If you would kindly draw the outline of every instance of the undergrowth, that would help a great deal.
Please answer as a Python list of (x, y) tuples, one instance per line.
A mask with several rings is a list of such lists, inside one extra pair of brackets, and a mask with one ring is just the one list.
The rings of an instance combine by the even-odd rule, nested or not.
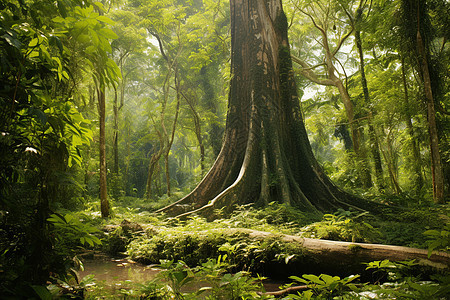
[[(163, 271), (157, 280), (140, 285), (129, 284), (120, 293), (128, 299), (274, 299), (273, 295), (265, 294), (260, 275), (275, 276), (278, 269), (285, 276), (293, 273), (292, 265), (306, 259), (305, 250), (295, 244), (283, 241), (282, 234), (342, 241), (379, 243), (429, 248), (430, 254), (434, 250), (449, 251), (449, 207), (422, 207), (414, 209), (388, 209), (380, 216), (340, 209), (333, 214), (309, 215), (281, 204), (273, 203), (262, 209), (246, 206), (237, 207), (231, 216), (210, 222), (201, 217), (193, 216), (185, 220), (173, 219), (131, 206), (114, 206), (111, 219), (105, 220), (98, 218), (96, 202), (81, 212), (61, 214), (65, 219), (54, 217), (55, 234), (63, 234), (67, 231), (71, 241), (83, 244), (85, 248), (108, 252), (114, 255), (122, 253), (139, 262), (147, 264), (155, 264)], [(415, 262), (401, 264), (385, 261), (369, 264), (368, 269), (374, 270), (385, 277), (370, 283), (360, 282), (357, 274), (351, 277), (322, 274), (295, 274), (292, 285), (306, 285), (304, 289), (292, 294), (282, 296), (282, 299), (444, 299), (449, 292), (450, 279), (448, 274), (434, 275), (425, 280), (405, 270), (413, 266)], [(100, 295), (101, 284), (91, 282), (92, 278), (80, 282), (77, 286), (91, 291), (88, 297), (106, 298)], [(261, 239), (249, 238), (247, 230), (270, 232), (270, 237), (262, 235)], [(185, 289), (191, 282), (201, 282), (202, 286), (193, 290)], [(131, 199), (123, 199), (122, 203), (132, 202)], [(91, 229), (100, 227), (101, 231)], [(75, 227), (75, 234), (70, 233)]]

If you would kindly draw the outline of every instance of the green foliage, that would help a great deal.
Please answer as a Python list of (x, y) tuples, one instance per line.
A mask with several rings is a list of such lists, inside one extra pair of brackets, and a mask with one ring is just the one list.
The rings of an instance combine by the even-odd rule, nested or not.
[(342, 279), (338, 276), (332, 276), (325, 274), (321, 274), (318, 276), (310, 274), (304, 274), (301, 278), (297, 276), (293, 276), (289, 277), (296, 282), (306, 284), (310, 290), (303, 292), (297, 296), (291, 296), (286, 299), (311, 299), (312, 295), (319, 299), (330, 299), (341, 294), (345, 291), (351, 290), (356, 292), (357, 288), (352, 282), (358, 278), (359, 278), (359, 275), (353, 275)]
[(388, 260), (381, 261), (374, 261), (367, 264), (366, 270), (373, 269), (377, 271), (373, 274), (378, 277), (375, 282), (387, 280), (394, 281), (412, 277), (413, 269), (417, 264), (414, 260), (408, 261), (392, 262)]
[[(192, 266), (199, 262), (205, 261), (209, 257), (215, 257), (219, 254), (218, 249), (225, 239), (218, 234), (197, 234), (187, 235), (181, 232), (175, 230), (173, 231), (162, 232), (156, 236), (140, 237), (131, 241), (127, 248), (127, 254), (133, 259), (147, 263), (156, 263), (163, 259), (176, 261), (183, 259), (187, 264)], [(152, 235), (151, 231), (147, 234)]]
[(161, 260), (160, 265), (157, 266), (163, 270), (158, 274), (158, 275), (168, 282), (170, 289), (174, 295), (174, 299), (184, 299), (181, 292), (181, 288), (190, 282), (194, 280), (194, 273), (184, 262), (180, 260), (175, 263), (173, 260)]
[(325, 214), (322, 221), (314, 223), (303, 228), (302, 232), (302, 236), (307, 237), (342, 241), (357, 242), (376, 242), (380, 237), (380, 232), (368, 223), (363, 220), (365, 213), (349, 218), (352, 213), (345, 211), (340, 211), (341, 214), (337, 216), (332, 214)]
[(108, 176), (108, 183), (107, 188), (108, 186), (109, 193), (115, 201), (119, 200), (121, 197), (125, 196), (125, 188), (123, 180), (123, 178), (120, 174), (116, 174), (114, 173), (110, 175), (112, 176)]
[(31, 286), (39, 286), (47, 281), (51, 272), (63, 278), (69, 269), (70, 259), (65, 256), (70, 250), (52, 248), (54, 241), (49, 233), (47, 220), (49, 216), (50, 206), (55, 207), (80, 200), (83, 187), (75, 177), (82, 160), (81, 148), (89, 144), (92, 138), (88, 120), (84, 119), (74, 102), (72, 85), (74, 66), (69, 63), (68, 45), (60, 35), (62, 27), (51, 20), (63, 13), (71, 12), (74, 4), (84, 6), (87, 2), (77, 1), (67, 2), (64, 11), (59, 4), (63, 1), (48, 2), (42, 1), (1, 1), (0, 17), (0, 127), (0, 207), (7, 216), (1, 223), (2, 231), (9, 235), (19, 228), (20, 234), (12, 234), (10, 242), (1, 244), (1, 264), (9, 263), (2, 276), (1, 295), (7, 297), (12, 293), (24, 297), (33, 297), (37, 293), (45, 293), (42, 288), (37, 287), (30, 292)]
[[(238, 272), (234, 274), (226, 273), (226, 257), (221, 257), (217, 261), (212, 259), (195, 268), (191, 268), (181, 261), (176, 262), (163, 260), (157, 267), (162, 269), (155, 280), (144, 284), (140, 286), (139, 291), (144, 299), (153, 299), (152, 297), (159, 299), (209, 299), (214, 300), (263, 299), (273, 299), (273, 297), (262, 295), (256, 292), (261, 290), (260, 282), (264, 278), (253, 278), (246, 272)], [(200, 287), (191, 292), (193, 286), (200, 285)]]
[(99, 233), (98, 228), (83, 223), (73, 214), (59, 215), (61, 214), (52, 214), (47, 220), (53, 227), (52, 234), (53, 232), (56, 243), (55, 247), (61, 252), (65, 254), (71, 254), (80, 246), (88, 246), (92, 247), (101, 245), (102, 243), (98, 237), (93, 234)]
[(140, 236), (132, 240), (127, 248), (127, 253), (132, 259), (146, 263), (156, 263), (160, 260), (183, 260), (187, 265), (192, 266), (205, 262), (210, 258), (216, 258), (223, 254), (227, 254), (229, 267), (235, 270), (248, 270), (254, 272), (260, 272), (264, 270), (265, 263), (270, 262), (276, 265), (291, 263), (302, 258), (304, 253), (302, 248), (283, 241), (277, 237), (260, 240), (253, 240), (246, 237), (245, 233), (237, 231), (235, 235), (224, 235), (223, 232), (227, 230), (227, 227), (221, 227), (222, 224), (198, 224), (201, 219), (197, 219), (189, 225), (184, 227), (164, 228), (148, 228), (146, 236)]
[(375, 222), (376, 226), (382, 234), (384, 243), (388, 244), (422, 248), (427, 248), (426, 240), (424, 238), (423, 232), (427, 229), (439, 229), (445, 221), (442, 217), (442, 213), (435, 209), (421, 205), (415, 208), (400, 210), (394, 208), (385, 210), (382, 216), (379, 217)]
[(106, 85), (114, 85), (121, 77), (121, 73), (117, 65), (112, 59), (108, 57), (108, 53), (112, 53), (110, 40), (117, 39), (118, 37), (111, 28), (107, 27), (115, 23), (111, 19), (97, 12), (105, 10), (99, 2), (95, 2), (96, 7), (92, 6), (82, 7), (76, 6), (69, 17), (57, 17), (52, 20), (63, 28), (62, 33), (69, 39), (74, 38), (77, 43), (77, 47), (86, 59), (85, 63), (91, 68), (94, 80), (98, 88), (100, 88), (104, 91)]
[(428, 243), (428, 257), (430, 257), (431, 256), (433, 251), (438, 250), (450, 251), (450, 223), (446, 223), (442, 229), (443, 230), (428, 230), (423, 233), (425, 235), (429, 238)]
[(414, 268), (417, 264), (413, 261), (392, 262), (388, 260), (381, 261), (375, 261), (367, 264), (367, 269), (375, 269), (376, 273), (373, 274), (378, 276), (378, 282), (386, 280), (390, 281), (378, 286), (371, 286), (367, 288), (381, 298), (417, 299), (441, 299), (441, 297), (446, 297), (450, 291), (450, 278), (448, 274), (443, 275), (439, 274), (431, 276), (432, 281), (419, 281), (412, 276)]

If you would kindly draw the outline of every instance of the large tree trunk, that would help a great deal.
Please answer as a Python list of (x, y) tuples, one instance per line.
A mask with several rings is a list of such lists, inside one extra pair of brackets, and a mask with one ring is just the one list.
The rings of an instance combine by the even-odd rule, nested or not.
[[(213, 166), (201, 182), (189, 195), (173, 204), (160, 210), (170, 214), (183, 216), (195, 212), (205, 214), (213, 218), (213, 208), (224, 208), (229, 211), (236, 204), (254, 203), (263, 204), (273, 201), (277, 201), (311, 211), (333, 211), (339, 207), (349, 208), (355, 199), (337, 189), (324, 174), (313, 156), (301, 114), (293, 72), (287, 33), (287, 23), (280, 0), (235, 0), (230, 2), (232, 39), (231, 68), (232, 76), (224, 141), (221, 151)], [(180, 209), (188, 210), (183, 214)]]

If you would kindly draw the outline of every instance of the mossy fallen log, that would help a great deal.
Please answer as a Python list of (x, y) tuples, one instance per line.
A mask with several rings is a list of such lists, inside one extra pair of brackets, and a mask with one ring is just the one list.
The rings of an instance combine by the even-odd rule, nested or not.
[[(303, 259), (297, 262), (292, 262), (304, 273), (351, 274), (356, 274), (361, 273), (367, 268), (365, 264), (373, 261), (386, 260), (386, 259), (394, 262), (410, 260), (414, 260), (420, 268), (441, 272), (445, 272), (450, 271), (450, 254), (445, 252), (435, 252), (428, 258), (428, 250), (400, 246), (346, 242), (306, 238), (290, 235), (278, 235), (283, 241), (292, 244), (297, 245), (305, 250)], [(268, 238), (273, 235), (272, 233), (243, 229), (248, 234), (251, 239)]]
[(133, 259), (146, 263), (158, 263), (160, 259), (166, 259), (183, 260), (189, 264), (196, 265), (226, 252), (222, 246), (226, 243), (232, 246), (237, 245), (228, 255), (238, 270), (244, 269), (274, 278), (286, 278), (291, 275), (310, 274), (329, 274), (341, 276), (347, 276), (353, 274), (365, 274), (366, 263), (383, 260), (398, 261), (415, 260), (420, 274), (431, 274), (437, 272), (449, 272), (450, 254), (443, 252), (437, 252), (428, 257), (428, 251), (423, 249), (377, 244), (356, 243), (303, 238), (299, 236), (279, 234), (248, 229), (234, 228), (221, 228), (202, 231), (176, 231), (168, 233), (168, 229), (159, 229), (155, 227), (142, 225), (144, 229), (151, 233), (147, 237), (143, 236), (132, 242), (129, 248), (129, 253)]

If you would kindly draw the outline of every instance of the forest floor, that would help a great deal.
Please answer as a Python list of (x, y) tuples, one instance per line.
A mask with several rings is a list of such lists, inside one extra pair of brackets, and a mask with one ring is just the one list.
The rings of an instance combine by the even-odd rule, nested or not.
[[(240, 207), (230, 216), (210, 222), (195, 216), (183, 221), (153, 214), (139, 207), (139, 200), (127, 199), (116, 204), (113, 217), (107, 221), (99, 221), (96, 206), (76, 214), (86, 222), (101, 229), (102, 245), (96, 250), (114, 257), (126, 257), (130, 261), (115, 263), (125, 268), (130, 276), (123, 277), (113, 289), (106, 282), (84, 272), (84, 279), (79, 283), (87, 288), (87, 299), (123, 298), (130, 299), (272, 299), (332, 299), (337, 296), (341, 299), (446, 299), (450, 294), (450, 274), (448, 270), (425, 269), (415, 261), (393, 261), (382, 259), (367, 263), (360, 268), (361, 272), (353, 272), (344, 268), (323, 272), (318, 268), (305, 268), (305, 250), (282, 239), (283, 235), (339, 241), (385, 244), (427, 249), (431, 246), (448, 252), (450, 206), (424, 206), (398, 211), (387, 208), (382, 217), (342, 210), (321, 216), (309, 215), (275, 203), (263, 209), (255, 209), (249, 206)], [(132, 273), (149, 265), (146, 269), (157, 270), (152, 278), (134, 279)], [(285, 283), (276, 288), (272, 284), (268, 293), (263, 283), (267, 280)], [(269, 234), (263, 238), (250, 237), (249, 231)], [(86, 265), (93, 262), (85, 259)]]

